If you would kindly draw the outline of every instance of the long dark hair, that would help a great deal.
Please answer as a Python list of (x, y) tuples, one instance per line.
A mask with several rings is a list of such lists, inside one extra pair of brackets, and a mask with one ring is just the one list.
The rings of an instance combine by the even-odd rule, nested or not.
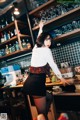
[(42, 47), (44, 44), (44, 42), (48, 35), (49, 37), (50, 35), (51, 41), (52, 44), (52, 37), (50, 33), (46, 32), (42, 32), (39, 36), (36, 41), (37, 47)]

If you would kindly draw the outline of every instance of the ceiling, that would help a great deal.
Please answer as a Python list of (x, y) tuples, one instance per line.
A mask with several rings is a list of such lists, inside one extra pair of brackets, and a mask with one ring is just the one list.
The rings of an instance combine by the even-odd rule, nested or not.
[[(11, 5), (12, 7), (14, 2), (18, 2), (18, 3), (24, 0), (0, 0), (0, 9), (0, 16), (7, 12), (7, 11), (10, 9)], [(5, 1), (3, 2), (1, 2), (1, 1)]]

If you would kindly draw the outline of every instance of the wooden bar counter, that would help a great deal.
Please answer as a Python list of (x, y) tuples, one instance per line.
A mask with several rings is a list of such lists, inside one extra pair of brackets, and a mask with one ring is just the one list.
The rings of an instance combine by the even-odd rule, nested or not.
[[(67, 92), (63, 91), (60, 93), (58, 93), (54, 94), (53, 92), (54, 99), (54, 103), (56, 108), (56, 111), (80, 111), (80, 92), (75, 91), (73, 92)], [(21, 84), (23, 83), (19, 84), (16, 86), (9, 86), (11, 87), (7, 86), (1, 87), (0, 90), (4, 92), (4, 91), (8, 91), (6, 92), (10, 95), (6, 95), (11, 98), (8, 100), (12, 100), (11, 101), (15, 98), (16, 98), (16, 91), (18, 91), (20, 95), (21, 89), (22, 91), (23, 84)], [(46, 83), (46, 85), (47, 91), (50, 87), (51, 89), (52, 91), (52, 87), (55, 86), (63, 86), (62, 83), (63, 82), (54, 82), (52, 83)], [(79, 85), (80, 83), (79, 81), (73, 79), (73, 83), (70, 83), (74, 85), (75, 83), (75, 85)], [(12, 112), (11, 111), (13, 118), (13, 120), (15, 120), (15, 117), (12, 109), (11, 108)], [(30, 112), (27, 111), (29, 115), (28, 117), (30, 116)], [(13, 103), (10, 102), (10, 106), (13, 106), (11, 104)], [(28, 105), (28, 101), (27, 104), (26, 109)], [(32, 117), (29, 118), (30, 120), (31, 118)], [(70, 80), (72, 79), (67, 79)], [(12, 93), (12, 98), (11, 96)], [(15, 95), (14, 93), (15, 91)], [(27, 102), (27, 99), (26, 100)]]

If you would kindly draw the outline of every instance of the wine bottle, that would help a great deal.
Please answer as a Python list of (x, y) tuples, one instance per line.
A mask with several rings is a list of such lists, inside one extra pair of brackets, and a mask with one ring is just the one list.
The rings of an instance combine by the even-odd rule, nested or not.
[(27, 45), (24, 39), (22, 41), (22, 47), (25, 48), (27, 47)]
[(19, 44), (17, 40), (15, 45), (16, 51), (18, 50), (20, 50)]
[(5, 53), (7, 54), (11, 53), (10, 52), (7, 44), (6, 46)]

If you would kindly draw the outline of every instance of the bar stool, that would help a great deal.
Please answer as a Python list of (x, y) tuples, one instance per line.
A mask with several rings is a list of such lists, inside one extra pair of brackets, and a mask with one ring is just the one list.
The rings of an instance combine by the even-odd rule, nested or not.
[[(47, 102), (47, 105), (50, 106), (48, 112), (49, 110), (48, 115), (48, 119), (51, 120), (57, 120), (56, 115), (56, 110), (55, 106), (54, 101), (52, 98), (50, 102), (49, 99), (50, 95), (51, 94), (47, 93), (46, 97), (49, 102)], [(27, 95), (28, 100), (30, 109), (31, 111), (32, 119), (35, 119), (37, 117), (38, 113), (36, 107), (32, 102), (33, 101), (29, 95)]]

